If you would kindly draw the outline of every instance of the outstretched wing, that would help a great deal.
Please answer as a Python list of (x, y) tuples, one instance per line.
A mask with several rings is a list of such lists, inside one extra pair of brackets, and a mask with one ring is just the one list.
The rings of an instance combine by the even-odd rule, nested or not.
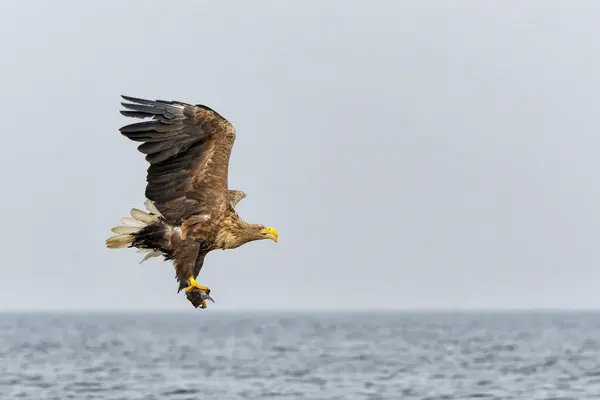
[(213, 110), (205, 106), (188, 104), (174, 101), (148, 100), (122, 96), (128, 103), (121, 104), (129, 110), (121, 111), (124, 116), (139, 118), (152, 118), (150, 120), (121, 127), (120, 132), (133, 141), (143, 142), (137, 149), (146, 155), (146, 159), (150, 164), (147, 175), (146, 197), (154, 202), (157, 208), (170, 223), (178, 225), (191, 216), (201, 214), (200, 220), (208, 221), (213, 216), (224, 211), (229, 204), (228, 191), (228, 167), (230, 155), (235, 138), (235, 129), (228, 121)]

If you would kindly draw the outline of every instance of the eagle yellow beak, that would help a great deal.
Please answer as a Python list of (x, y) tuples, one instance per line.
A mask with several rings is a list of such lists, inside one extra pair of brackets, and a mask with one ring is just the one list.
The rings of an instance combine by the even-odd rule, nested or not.
[(261, 234), (274, 241), (275, 242), (279, 241), (278, 240), (278, 233), (274, 228), (270, 227), (266, 227), (260, 231)]

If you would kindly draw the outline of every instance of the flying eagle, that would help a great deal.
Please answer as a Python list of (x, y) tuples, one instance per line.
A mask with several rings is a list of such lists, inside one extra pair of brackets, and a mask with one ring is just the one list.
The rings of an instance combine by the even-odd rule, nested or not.
[[(173, 260), (176, 278), (179, 284), (178, 293), (184, 288), (192, 304), (205, 308), (210, 289), (197, 283), (196, 279), (202, 267), (207, 253), (217, 249), (233, 249), (251, 241), (270, 239), (277, 242), (279, 233), (273, 228), (245, 222), (235, 211), (236, 204), (247, 195), (243, 191), (228, 190), (228, 165), (236, 134), (234, 127), (223, 117), (207, 106), (188, 104), (176, 101), (148, 100), (122, 96), (128, 102), (120, 103), (127, 109), (120, 112), (124, 116), (151, 120), (139, 122), (122, 127), (119, 131), (130, 140), (143, 143), (137, 147), (150, 164), (147, 173), (147, 184), (145, 192), (147, 213), (135, 208), (131, 210), (131, 218), (121, 218), (122, 225), (111, 230), (117, 235), (106, 239), (107, 248), (137, 248), (147, 253), (142, 262), (152, 257), (163, 256), (165, 260)], [(196, 305), (191, 294), (200, 291), (205, 294)]]

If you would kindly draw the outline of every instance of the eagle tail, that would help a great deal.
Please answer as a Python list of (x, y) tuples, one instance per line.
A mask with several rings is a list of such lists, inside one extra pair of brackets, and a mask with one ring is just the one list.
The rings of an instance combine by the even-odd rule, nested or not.
[(149, 213), (133, 207), (130, 213), (132, 218), (126, 217), (121, 219), (122, 226), (113, 227), (112, 232), (116, 234), (106, 240), (106, 246), (111, 249), (136, 247), (146, 254), (140, 263), (142, 263), (148, 259), (162, 255), (168, 256), (170, 251), (165, 244), (165, 236), (168, 224), (153, 203), (149, 200), (146, 200), (145, 205)]

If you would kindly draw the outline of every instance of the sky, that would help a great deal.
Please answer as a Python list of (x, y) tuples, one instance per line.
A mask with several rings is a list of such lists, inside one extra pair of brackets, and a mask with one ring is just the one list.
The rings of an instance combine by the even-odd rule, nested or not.
[(134, 121), (119, 115), (121, 95), (205, 104), (223, 114), (238, 130), (229, 169), (229, 186), (248, 193), (236, 208), (246, 221), (273, 226), (280, 232), (279, 242), (264, 241), (209, 254), (197, 282), (211, 287), (216, 303), (207, 310), (241, 310), (571, 308), (600, 308), (600, 128), (600, 56), (598, 50), (600, 3), (592, 1), (419, 2), (413, 1), (157, 1), (100, 2), (4, 0), (0, 14), (0, 102), (3, 148), (0, 164), (2, 222), (0, 277), (0, 310), (172, 310), (197, 312), (177, 290), (172, 264), (156, 258), (140, 265), (141, 256), (132, 249), (106, 249), (105, 240), (132, 207), (143, 207), (147, 163), (134, 144), (119, 134), (118, 128)]

